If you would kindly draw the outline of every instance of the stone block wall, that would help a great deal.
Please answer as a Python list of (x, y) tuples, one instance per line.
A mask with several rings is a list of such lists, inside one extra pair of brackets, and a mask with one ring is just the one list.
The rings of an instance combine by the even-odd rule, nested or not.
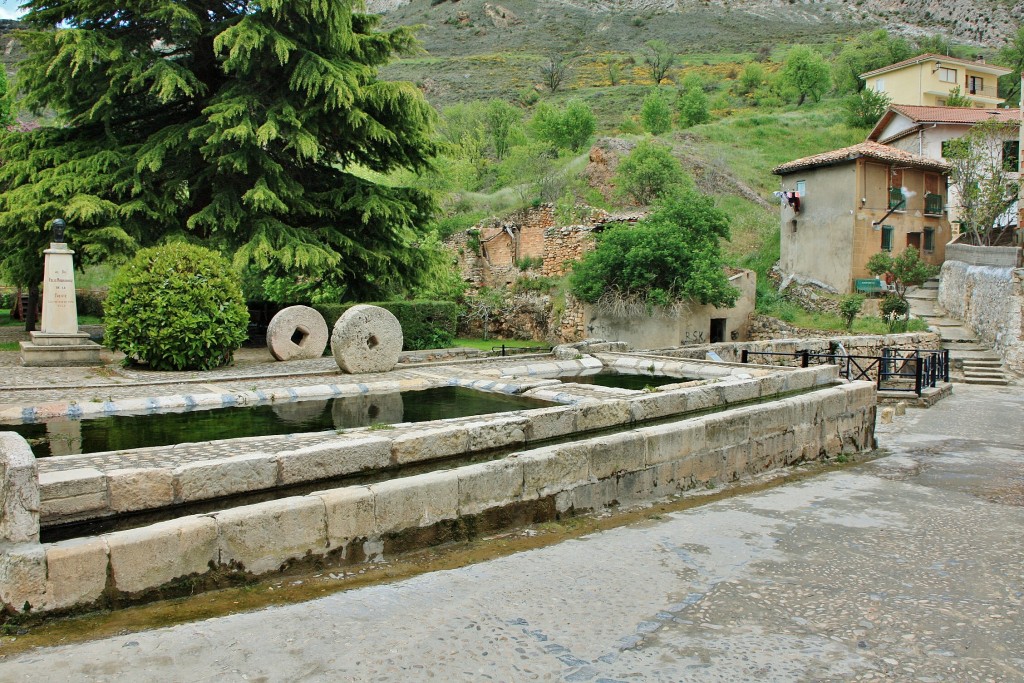
[(579, 225), (575, 226), (551, 227), (545, 230), (543, 234), (544, 262), (542, 270), (543, 275), (553, 277), (559, 277), (569, 271), (565, 264), (580, 260), (583, 255), (594, 249), (595, 243), (593, 234), (594, 226), (590, 225)]
[(982, 341), (991, 345), (1002, 357), (1007, 368), (1016, 373), (1024, 373), (1024, 269), (1005, 267), (971, 265), (965, 262), (947, 260), (942, 267), (938, 297), (938, 304), (951, 315), (962, 320), (971, 327)]
[(1017, 268), (1023, 266), (1022, 255), (1022, 247), (1006, 247), (976, 246), (964, 244), (952, 243), (946, 246), (946, 261), (958, 261), (968, 265), (981, 266), (991, 266), (1009, 268)]
[[(37, 613), (98, 604), (104, 600), (139, 597), (158, 588), (185, 582), (193, 585), (210, 571), (274, 572), (294, 561), (322, 558), (328, 562), (390, 553), (398, 535), (463, 517), (533, 501), (552, 500), (556, 512), (570, 514), (625, 502), (650, 500), (709, 483), (722, 483), (793, 463), (864, 451), (874, 448), (875, 392), (871, 383), (855, 382), (759, 405), (542, 448), (522, 451), (495, 461), (372, 484), (325, 491), (177, 519), (139, 528), (53, 544), (26, 543), (5, 547), (0, 559), (0, 600), (9, 605), (29, 605)], [(577, 421), (629, 418), (626, 400), (589, 406), (575, 415)]]

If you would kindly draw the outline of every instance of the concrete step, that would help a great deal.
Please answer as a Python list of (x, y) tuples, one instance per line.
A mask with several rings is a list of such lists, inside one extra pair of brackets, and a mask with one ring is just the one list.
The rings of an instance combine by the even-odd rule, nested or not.
[(961, 343), (973, 342), (977, 340), (975, 334), (970, 330), (960, 327), (938, 327), (939, 333), (944, 345), (946, 342)]
[(1010, 383), (1005, 379), (986, 379), (965, 377), (961, 383), (968, 384), (996, 386), (1006, 386)]
[(908, 292), (906, 296), (908, 300), (923, 300), (936, 301), (938, 297), (937, 294), (937, 290), (929, 289), (920, 289)]
[(918, 289), (931, 290), (938, 290), (939, 286), (939, 282), (936, 280), (928, 280)]
[(963, 358), (963, 364), (965, 368), (976, 368), (980, 369), (985, 368), (1002, 368), (1002, 360), (997, 358)]
[(943, 348), (951, 351), (983, 351), (994, 357), (999, 357), (987, 347), (976, 342), (966, 342), (962, 343), (952, 342), (951, 343), (943, 345)]
[(1000, 371), (991, 372), (970, 370), (965, 368), (963, 373), (964, 379), (983, 379), (1006, 380), (1005, 374)]

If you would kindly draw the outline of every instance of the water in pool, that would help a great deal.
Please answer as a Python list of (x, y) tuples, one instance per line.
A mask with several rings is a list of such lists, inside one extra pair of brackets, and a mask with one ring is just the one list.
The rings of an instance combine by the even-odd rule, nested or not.
[(404, 422), (416, 422), (487, 414), (548, 406), (546, 402), (517, 396), (477, 391), (460, 387), (447, 386), (433, 389), (250, 406), (149, 414), (112, 416), (82, 420), (57, 420), (34, 424), (0, 426), (0, 430), (13, 430), (28, 440), (36, 457), (131, 449), (221, 439), (319, 431)]

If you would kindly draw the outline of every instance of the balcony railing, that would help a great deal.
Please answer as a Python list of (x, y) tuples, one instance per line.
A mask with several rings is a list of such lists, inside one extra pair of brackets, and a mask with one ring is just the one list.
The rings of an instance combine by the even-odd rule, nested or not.
[(990, 98), (998, 98), (998, 91), (996, 86), (990, 86), (972, 87), (969, 85), (964, 88), (964, 94)]
[(925, 196), (925, 214), (936, 215), (942, 215), (944, 211), (944, 206), (943, 197), (940, 195), (928, 193)]
[(893, 187), (889, 189), (889, 209), (899, 209), (906, 210), (906, 200), (900, 187)]

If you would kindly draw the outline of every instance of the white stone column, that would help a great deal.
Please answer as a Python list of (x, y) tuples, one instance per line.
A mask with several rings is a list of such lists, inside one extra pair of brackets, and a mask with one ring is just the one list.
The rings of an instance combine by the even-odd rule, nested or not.
[(78, 331), (77, 309), (74, 282), (73, 261), (74, 251), (68, 248), (67, 243), (53, 242), (45, 252), (41, 332), (45, 334), (65, 334), (76, 335)]

